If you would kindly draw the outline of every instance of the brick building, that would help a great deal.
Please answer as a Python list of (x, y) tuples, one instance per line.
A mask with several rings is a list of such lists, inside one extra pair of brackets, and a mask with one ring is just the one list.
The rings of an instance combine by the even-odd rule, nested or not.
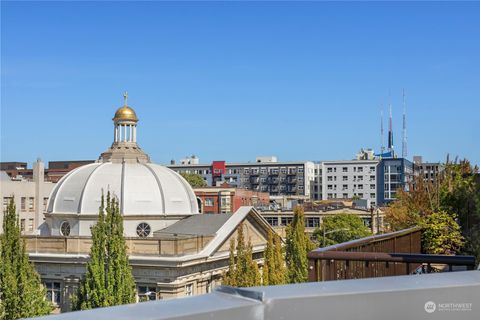
[(197, 198), (200, 213), (229, 213), (237, 211), (241, 206), (252, 206), (258, 208), (264, 208), (269, 206), (269, 194), (266, 192), (258, 192), (250, 190), (230, 187), (228, 184), (220, 187), (215, 187), (195, 188), (194, 191)]

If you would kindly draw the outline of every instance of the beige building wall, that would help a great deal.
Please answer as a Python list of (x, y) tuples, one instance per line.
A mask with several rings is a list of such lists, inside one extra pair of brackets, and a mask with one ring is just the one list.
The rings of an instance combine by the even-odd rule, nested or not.
[[(0, 226), (3, 224), (3, 213), (12, 197), (14, 197), (17, 211), (19, 218), (22, 234), (36, 234), (38, 226), (44, 222), (44, 214), (47, 208), (50, 193), (56, 184), (44, 181), (44, 166), (42, 161), (38, 160), (34, 164), (34, 180), (30, 181), (22, 180), (23, 181), (5, 179), (0, 181), (0, 199), (2, 202), (2, 214), (0, 214)], [(0, 234), (4, 228), (0, 227)]]

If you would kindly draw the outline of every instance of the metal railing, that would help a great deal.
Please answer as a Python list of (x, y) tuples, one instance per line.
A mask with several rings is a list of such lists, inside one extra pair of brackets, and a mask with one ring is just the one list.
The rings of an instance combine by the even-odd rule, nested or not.
[(472, 270), (475, 265), (475, 258), (471, 256), (457, 256), (421, 254), (421, 228), (412, 228), (386, 234), (367, 237), (360, 239), (314, 250), (308, 253), (309, 265), (309, 281), (323, 281), (380, 277), (410, 274), (415, 272), (428, 273), (438, 269), (431, 267), (435, 264), (437, 268), (448, 267), (443, 271), (453, 271), (454, 266), (463, 266), (465, 270)]

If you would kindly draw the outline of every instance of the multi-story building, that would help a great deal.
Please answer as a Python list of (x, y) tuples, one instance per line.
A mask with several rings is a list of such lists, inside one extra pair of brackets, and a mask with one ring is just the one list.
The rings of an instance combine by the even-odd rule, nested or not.
[[(78, 167), (95, 162), (94, 160), (74, 160), (72, 161), (52, 161), (48, 162), (48, 168), (44, 168), (44, 180), (52, 182), (57, 182), (65, 175), (72, 170)], [(12, 179), (32, 181), (34, 178), (34, 174), (33, 169), (27, 168), (27, 163), (23, 162), (0, 162), (0, 170), (5, 171)]]
[(228, 163), (224, 161), (214, 161), (210, 164), (172, 164), (167, 167), (179, 173), (195, 173), (201, 175), (207, 183), (208, 186), (216, 186), (225, 182), (234, 187), (247, 189), (260, 192), (268, 192), (271, 196), (284, 195), (301, 195), (309, 196), (312, 184), (315, 178), (314, 169), (314, 163), (309, 161), (285, 162), (278, 162), (276, 157), (258, 157), (254, 163)]
[(413, 158), (414, 174), (417, 176), (422, 176), (425, 182), (436, 183), (440, 173), (444, 170), (444, 164), (437, 162), (423, 162), (422, 156), (414, 156)]
[(197, 198), (200, 213), (232, 213), (238, 210), (242, 206), (252, 206), (258, 208), (268, 208), (270, 200), (269, 198), (269, 194), (265, 192), (258, 192), (250, 190), (237, 188), (232, 188), (228, 186), (223, 186), (219, 187), (215, 187), (195, 188), (194, 191)]
[[(369, 227), (375, 233), (384, 232), (384, 212), (378, 208), (371, 210), (338, 206), (340, 207), (333, 207), (325, 208), (322, 210), (312, 210), (306, 209), (304, 213), (305, 218), (305, 232), (311, 235), (317, 228), (321, 228), (321, 225), (323, 218), (336, 215), (336, 214), (343, 213), (353, 214), (359, 217), (363, 220), (365, 226)], [(294, 213), (293, 210), (281, 210), (279, 211), (262, 211), (261, 214), (264, 218), (282, 238), (286, 236), (286, 228), (293, 220)]]
[[(44, 181), (44, 167), (43, 162), (37, 160), (32, 171), (32, 180), (19, 179), (17, 174), (16, 179), (11, 179), (9, 175), (4, 171), (0, 171), (1, 176), (0, 187), (0, 196), (3, 202), (3, 212), (12, 198), (14, 199), (19, 220), (22, 234), (34, 234), (39, 226), (44, 221), (44, 212), (46, 212), (50, 193), (54, 187), (55, 183)], [(0, 226), (2, 225), (3, 218), (3, 214), (0, 214)], [(0, 228), (0, 234), (4, 231)], [(26, 168), (26, 162), (24, 167)]]
[(368, 200), (371, 206), (377, 205), (378, 171), (380, 160), (341, 160), (339, 161), (325, 161), (315, 164), (316, 177), (312, 189), (312, 199), (317, 200), (346, 199), (350, 199), (355, 198)]
[(407, 159), (401, 158), (385, 158), (387, 159), (382, 159), (379, 167), (378, 194), (378, 205), (384, 205), (396, 199), (397, 190), (402, 189), (408, 191), (413, 178), (413, 163)]

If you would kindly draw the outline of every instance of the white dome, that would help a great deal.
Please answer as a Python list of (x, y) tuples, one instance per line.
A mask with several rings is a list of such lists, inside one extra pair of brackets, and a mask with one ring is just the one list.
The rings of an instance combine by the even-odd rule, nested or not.
[(52, 214), (98, 214), (103, 189), (104, 195), (108, 191), (119, 199), (120, 211), (122, 215), (189, 215), (199, 213), (195, 194), (186, 180), (177, 173), (165, 167), (150, 163), (119, 163), (105, 162), (103, 163), (94, 163), (80, 167), (72, 171), (62, 178), (52, 192), (47, 211)]

